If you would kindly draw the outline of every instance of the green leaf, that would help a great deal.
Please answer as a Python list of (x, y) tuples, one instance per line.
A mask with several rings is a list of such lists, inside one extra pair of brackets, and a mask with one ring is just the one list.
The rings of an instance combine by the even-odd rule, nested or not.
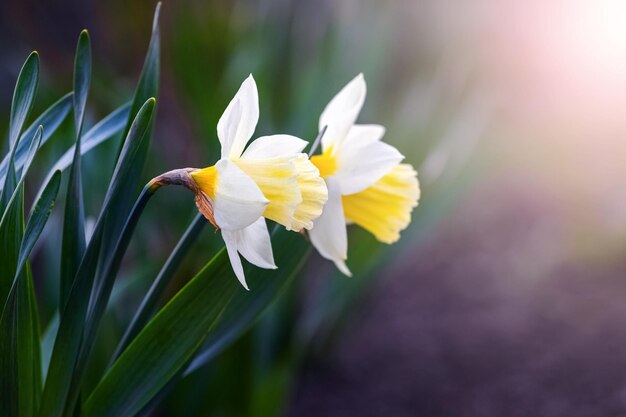
[[(23, 66), (17, 79), (13, 97), (10, 120), (9, 135), (10, 153), (9, 151), (7, 170), (4, 176), (0, 179), (3, 185), (0, 197), (0, 212), (3, 212), (15, 188), (15, 182), (16, 177), (15, 160), (15, 156), (18, 143), (24, 122), (32, 106), (38, 83), (39, 62), (37, 53), (33, 52), (29, 56)], [(12, 188), (8, 189), (10, 185)]]
[[(46, 223), (57, 195), (60, 183), (60, 171), (46, 187), (41, 199), (37, 202), (27, 225), (22, 240), (23, 219), (23, 180), (17, 187), (19, 198), (12, 200), (8, 207), (9, 213), (15, 213), (9, 218), (18, 222), (10, 229), (6, 220), (0, 226), (1, 235), (13, 234), (11, 245), (7, 249), (7, 262), (15, 260), (16, 245), (21, 240), (16, 263), (11, 262), (15, 274), (0, 317), (0, 374), (3, 397), (2, 409), (10, 410), (8, 415), (23, 416), (34, 416), (38, 405), (41, 391), (41, 365), (38, 314), (31, 273), (27, 264), (28, 258)], [(35, 141), (31, 147), (36, 147)]]
[[(73, 93), (68, 93), (43, 112), (22, 134), (16, 150), (14, 160), (15, 166), (18, 170), (22, 168), (24, 161), (32, 140), (39, 126), (45, 126), (46, 129), (43, 135), (41, 145), (45, 144), (50, 137), (55, 131), (68, 114), (72, 106), (72, 101)], [(6, 175), (10, 155), (6, 155), (0, 164), (0, 179)]]
[[(149, 149), (151, 132), (152, 126), (146, 133), (146, 140), (142, 141), (142, 145), (136, 156), (136, 160), (129, 175), (124, 184), (124, 189), (114, 204), (115, 212), (109, 216), (107, 229), (103, 241), (103, 253), (110, 253), (116, 243), (140, 188), (143, 184), (142, 173)], [(161, 2), (156, 5), (153, 21), (152, 32), (148, 49), (138, 84), (132, 102), (128, 120), (122, 137), (126, 137), (136, 113), (149, 98), (157, 98), (160, 68), (160, 46), (159, 19)], [(101, 264), (109, 261), (104, 257), (100, 260)], [(103, 281), (104, 277), (99, 276), (96, 281)], [(121, 146), (119, 154), (121, 157)]]
[(59, 189), (61, 178), (61, 172), (57, 170), (51, 179), (44, 188), (44, 191), (35, 206), (26, 226), (19, 252), (16, 274), (13, 284), (15, 286), (19, 275), (26, 264), (27, 260), (45, 225), (54, 206)]
[[(155, 99), (149, 99), (139, 111), (124, 143), (123, 149), (117, 164), (91, 239), (88, 244), (75, 278), (66, 304), (62, 309), (61, 318), (44, 389), (40, 411), (40, 416), (61, 416), (65, 410), (74, 410), (72, 401), (66, 404), (70, 391), (70, 385), (74, 376), (80, 380), (80, 370), (76, 370), (75, 367), (81, 345), (90, 294), (93, 286), (100, 251), (103, 232), (108, 225), (108, 219), (114, 203), (124, 189), (123, 185), (129, 180), (129, 176), (150, 126), (155, 106)], [(78, 395), (75, 391), (72, 395)]]
[(18, 259), (18, 249), (22, 238), (23, 224), (23, 183), (28, 170), (41, 141), (42, 133), (42, 128), (40, 127), (35, 134), (27, 156), (21, 178), (17, 180), (13, 166), (13, 160), (11, 160), (9, 165), (10, 169), (6, 177), (6, 186), (0, 197), (3, 199), (1, 206), (5, 208), (0, 219), (0, 243), (3, 250), (3, 262), (0, 262), (0, 305), (4, 305), (10, 289), (17, 265)]
[[(102, 237), (102, 252), (97, 270), (98, 274), (91, 294), (84, 338), (78, 363), (79, 375), (90, 353), (102, 315), (108, 302), (119, 266), (131, 235), (122, 236), (127, 232), (132, 233), (126, 226), (135, 209), (134, 205), (138, 189), (142, 183), (142, 174), (149, 148), (152, 126), (150, 124), (140, 148), (136, 153), (135, 160), (123, 184), (123, 189), (115, 198), (112, 204), (112, 209), (107, 218), (107, 226)], [(159, 1), (156, 6), (153, 21), (151, 38), (141, 75), (132, 102), (130, 115), (135, 114), (146, 100), (151, 97), (157, 97), (158, 91), (160, 67), (160, 47), (159, 18), (161, 5)], [(129, 118), (126, 130), (130, 129), (131, 119)]]
[(41, 374), (39, 336), (39, 326), (36, 303), (30, 268), (22, 272), (15, 292), (5, 307), (7, 313), (0, 321), (0, 334), (2, 338), (0, 342), (0, 385), (2, 389), (2, 398), (0, 398), (0, 407), (4, 411), (3, 416), (27, 417), (34, 416), (38, 405), (41, 391)]
[(59, 315), (56, 311), (49, 321), (43, 334), (41, 338), (41, 355), (42, 365), (41, 363), (43, 379), (45, 380), (47, 375), (55, 337), (57, 333), (59, 324)]
[(145, 325), (154, 313), (160, 299), (175, 273), (207, 222), (202, 214), (198, 213), (191, 223), (170, 255), (150, 287), (121, 340), (113, 356), (113, 360), (115, 360)]
[[(116, 361), (89, 397), (83, 410), (86, 417), (133, 415), (140, 410), (173, 378), (180, 374), (205, 341), (223, 343), (224, 339), (223, 325), (235, 322), (238, 326), (233, 333), (237, 335), (247, 326), (251, 324), (301, 269), (310, 247), (300, 234), (280, 230), (274, 238), (276, 262), (281, 267), (277, 270), (263, 270), (249, 266), (245, 269), (251, 289), (248, 293), (242, 288), (234, 275), (226, 252), (222, 250), (151, 320)], [(246, 317), (245, 323), (232, 319), (240, 315)]]
[(91, 76), (91, 53), (89, 37), (87, 31), (83, 30), (79, 37), (76, 53), (74, 71), (74, 111), (76, 134), (77, 136), (69, 181), (64, 214), (61, 257), (60, 280), (60, 305), (65, 305), (73, 280), (86, 247), (84, 224), (84, 208), (82, 190), (81, 159), (81, 133), (84, 114)]
[(9, 132), (9, 140), (12, 148), (15, 145), (22, 131), (23, 125), (32, 107), (36, 93), (39, 76), (39, 57), (37, 52), (32, 52), (23, 65), (17, 80), (12, 101)]
[[(129, 102), (114, 111), (95, 125), (81, 137), (81, 156), (88, 152), (98, 145), (113, 137), (124, 129), (130, 106)], [(72, 165), (75, 148), (73, 144), (57, 161), (48, 174), (44, 183), (48, 181), (56, 170), (63, 171)], [(41, 195), (42, 189), (40, 189), (37, 195)]]
[[(0, 303), (4, 307), (16, 269), (23, 229), (23, 187), (16, 188), (18, 182), (11, 162), (6, 176), (3, 197), (11, 193), (15, 189), (19, 190), (12, 204), (6, 204), (7, 210), (0, 225), (0, 246), (2, 250), (2, 262), (0, 262)], [(20, 321), (17, 315), (12, 315), (4, 320), (0, 320), (0, 408), (6, 416), (17, 416), (19, 411), (19, 382), (16, 352), (13, 345), (17, 339), (17, 328)]]
[[(119, 107), (95, 125), (81, 137), (81, 155), (83, 155), (98, 145), (113, 137), (122, 131), (130, 114), (130, 103), (126, 103)], [(74, 144), (64, 153), (54, 165), (54, 169), (64, 170), (72, 164), (75, 148)]]
[(91, 78), (91, 67), (92, 63), (90, 41), (87, 30), (83, 30), (79, 36), (76, 52), (74, 66), (74, 98), (73, 102), (74, 114), (74, 118), (77, 137), (80, 137), (86, 104)]
[[(152, 125), (150, 125), (135, 156), (129, 171), (124, 180), (121, 191), (113, 197), (112, 208), (107, 216), (106, 227), (103, 232), (101, 246), (101, 256), (96, 270), (97, 274), (89, 301), (87, 321), (76, 373), (80, 374), (90, 352), (101, 318), (109, 299), (120, 262), (130, 236), (121, 236), (124, 231), (139, 188), (143, 183), (142, 174), (149, 149)], [(161, 4), (157, 3), (155, 10), (151, 38), (143, 68), (132, 103), (130, 114), (132, 118), (135, 113), (149, 97), (156, 97), (158, 93), (160, 66), (160, 48), (159, 17)], [(126, 131), (130, 130), (131, 119), (129, 119)], [(120, 158), (124, 155), (122, 150)]]
[[(41, 140), (43, 133), (43, 128), (41, 125), (30, 142), (30, 148), (26, 156), (21, 176), (7, 202), (6, 207), (0, 218), (0, 227), (1, 229), (10, 207), (15, 201), (27, 174), (37, 152), (40, 146)], [(7, 187), (7, 191), (6, 195), (8, 195), (11, 187)]]
[(158, 2), (156, 6), (153, 21), (151, 38), (139, 81), (131, 105), (130, 116), (123, 134), (126, 136), (132, 124), (132, 115), (135, 115), (147, 100), (152, 97), (156, 98), (158, 93), (160, 66), (160, 44), (159, 21), (161, 2)]

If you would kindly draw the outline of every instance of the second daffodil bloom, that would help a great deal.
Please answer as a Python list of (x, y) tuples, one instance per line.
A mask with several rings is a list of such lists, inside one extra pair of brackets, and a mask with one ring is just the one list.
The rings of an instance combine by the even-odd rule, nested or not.
[(277, 135), (260, 137), (246, 147), (253, 134), (259, 118), (258, 91), (253, 77), (249, 76), (243, 83), (219, 120), (217, 128), (218, 137), (221, 144), (221, 159), (213, 166), (201, 169), (183, 169), (184, 180), (171, 179), (176, 176), (169, 173), (169, 183), (181, 183), (194, 191), (196, 204), (199, 210), (216, 228), (220, 229), (234, 272), (243, 286), (247, 288), (240, 255), (256, 266), (268, 269), (276, 268), (265, 218), (270, 219), (294, 231), (313, 228), (313, 220), (320, 215), (327, 196), (326, 186), (317, 169), (302, 152), (308, 142), (289, 135)]
[(416, 172), (411, 165), (400, 163), (404, 158), (394, 147), (381, 141), (386, 129), (379, 125), (359, 125), (355, 123), (365, 100), (367, 86), (361, 73), (349, 83), (331, 100), (322, 113), (319, 122), (320, 129), (327, 127), (322, 140), (322, 154), (311, 157), (311, 161), (317, 166), (328, 187), (328, 201), (321, 216), (315, 222), (314, 228), (309, 232), (312, 243), (322, 256), (333, 261), (344, 274), (352, 275), (345, 263), (347, 256), (347, 235), (346, 224), (355, 223), (373, 234), (379, 241), (390, 244), (398, 240), (401, 231), (409, 225), (413, 208), (417, 206), (420, 193)]

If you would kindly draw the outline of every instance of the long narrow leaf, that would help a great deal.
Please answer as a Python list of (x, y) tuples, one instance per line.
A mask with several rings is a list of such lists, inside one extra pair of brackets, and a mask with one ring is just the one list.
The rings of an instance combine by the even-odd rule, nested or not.
[(37, 52), (32, 52), (24, 63), (17, 80), (12, 101), (9, 132), (9, 140), (12, 148), (15, 145), (21, 133), (25, 121), (32, 107), (36, 93), (39, 77), (39, 57)]
[[(0, 315), (0, 327), (3, 337), (1, 353), (3, 357), (10, 359), (12, 363), (4, 363), (3, 370), (14, 378), (12, 391), (13, 403), (10, 408), (14, 416), (34, 416), (38, 407), (41, 390), (41, 377), (39, 323), (32, 279), (27, 263), (28, 258), (48, 219), (56, 198), (60, 184), (60, 172), (57, 172), (46, 186), (45, 191), (37, 202), (27, 224), (19, 251), (17, 266), (14, 279), (6, 302)], [(15, 205), (21, 210), (24, 202)], [(22, 190), (24, 185), (20, 185), (17, 189)], [(11, 210), (16, 206), (10, 205)], [(9, 371), (8, 367), (15, 368)]]
[(70, 392), (70, 385), (74, 376), (76, 362), (81, 345), (90, 294), (92, 289), (100, 250), (103, 231), (107, 226), (108, 217), (113, 203), (123, 190), (123, 184), (127, 181), (138, 152), (150, 126), (155, 105), (155, 99), (149, 99), (139, 111), (124, 143), (124, 147), (116, 167), (91, 239), (87, 247), (73, 284), (66, 304), (62, 311), (60, 324), (53, 351), (43, 394), (40, 416), (60, 417), (65, 409), (74, 410), (73, 404), (67, 404)]
[[(102, 239), (102, 252), (104, 256), (100, 257), (98, 270), (99, 274), (96, 279), (95, 293), (91, 296), (90, 311), (94, 308), (93, 303), (99, 302), (100, 299), (108, 299), (109, 294), (100, 294), (100, 289), (109, 286), (105, 282), (108, 278), (100, 274), (109, 262), (108, 255), (112, 252), (136, 198), (139, 189), (143, 182), (141, 177), (149, 149), (152, 125), (146, 133), (146, 140), (142, 141), (141, 147), (135, 157), (135, 161), (123, 186), (123, 190), (117, 197), (107, 221), (107, 226)], [(124, 132), (124, 136), (128, 132), (135, 114), (147, 99), (158, 96), (158, 88), (160, 68), (160, 44), (159, 19), (161, 3), (157, 3), (153, 20), (152, 32), (150, 42), (138, 84), (133, 98), (129, 117)], [(121, 150), (118, 158), (122, 156)], [(97, 322), (92, 324), (97, 326)]]
[[(152, 125), (146, 133), (146, 140), (142, 141), (141, 147), (136, 154), (135, 161), (124, 184), (124, 188), (114, 203), (114, 210), (107, 221), (108, 225), (103, 238), (102, 247), (102, 254), (110, 254), (117, 241), (141, 186), (143, 185), (142, 174), (149, 149)], [(153, 22), (151, 38), (139, 81), (132, 101), (130, 113), (124, 132), (124, 137), (128, 133), (135, 115), (145, 101), (151, 97), (157, 98), (160, 68), (160, 45), (159, 18), (161, 5), (159, 2), (156, 6)], [(99, 271), (102, 271), (105, 264), (109, 262), (106, 255), (100, 258)], [(98, 284), (95, 288), (101, 288), (107, 285), (102, 282), (107, 278), (99, 275), (97, 278)], [(98, 293), (92, 296), (94, 302), (101, 297)], [(108, 294), (103, 294), (102, 297), (108, 298)], [(118, 158), (122, 156), (120, 151)]]
[(91, 75), (91, 67), (92, 63), (90, 41), (87, 30), (83, 30), (80, 34), (78, 40), (74, 65), (74, 78), (73, 82), (74, 90), (74, 98), (73, 103), (74, 115), (74, 119), (77, 137), (81, 137), (81, 133), (85, 110), (88, 93), (90, 87)]
[[(126, 178), (121, 192), (115, 196), (111, 210), (107, 217), (107, 226), (102, 237), (102, 245), (95, 284), (90, 297), (86, 327), (83, 343), (77, 364), (78, 368), (76, 372), (80, 375), (90, 353), (102, 315), (110, 297), (117, 271), (130, 236), (121, 236), (127, 230), (126, 226), (139, 188), (142, 183), (142, 174), (149, 148), (152, 129), (150, 125), (135, 156), (134, 161)], [(157, 3), (154, 15), (150, 42), (138, 84), (132, 102), (129, 120), (125, 131), (129, 131), (133, 115), (149, 97), (157, 97), (160, 71), (160, 44), (159, 19), (161, 3)], [(80, 385), (80, 377), (74, 380)], [(123, 155), (123, 150), (119, 157)]]
[(130, 115), (124, 131), (124, 136), (129, 132), (132, 122), (132, 115), (136, 114), (143, 105), (145, 101), (152, 97), (156, 98), (158, 93), (160, 66), (160, 42), (159, 21), (161, 2), (158, 2), (156, 6), (153, 21), (151, 37), (148, 49), (142, 70), (132, 102), (131, 106)]
[[(82, 136), (81, 153), (83, 155), (98, 145), (113, 137), (122, 131), (130, 114), (130, 103), (126, 103), (112, 112), (89, 130)], [(75, 146), (73, 144), (54, 165), (54, 169), (64, 170), (71, 165), (73, 158)]]
[(84, 226), (84, 207), (82, 189), (81, 160), (81, 134), (84, 114), (91, 76), (91, 51), (88, 33), (85, 29), (80, 35), (77, 46), (74, 69), (74, 117), (76, 133), (76, 141), (72, 166), (70, 172), (64, 215), (61, 257), (60, 284), (60, 305), (65, 305), (72, 283), (85, 249), (86, 244)]
[(33, 212), (29, 218), (20, 247), (16, 271), (11, 290), (16, 287), (18, 278), (26, 264), (29, 256), (45, 226), (56, 200), (60, 185), (61, 175), (61, 171), (56, 171), (51, 180), (47, 183), (41, 196), (34, 207)]
[[(0, 228), (1, 228), (9, 211), (9, 207), (14, 203), (17, 198), (20, 187), (24, 182), (27, 174), (37, 152), (40, 146), (41, 140), (43, 133), (43, 128), (44, 127), (40, 126), (30, 143), (31, 145), (26, 158), (20, 178), (14, 189), (13, 193), (10, 197), (7, 203), (7, 207), (0, 218)], [(7, 187), (7, 195), (9, 190)]]
[[(18, 183), (11, 158), (5, 181), (5, 187), (1, 197), (8, 199), (7, 195), (13, 194), (13, 190), (19, 190), (11, 205), (6, 202), (7, 211), (0, 226), (0, 246), (2, 250), (2, 262), (0, 262), (0, 302), (4, 307), (16, 268), (23, 228), (23, 187), (15, 187)], [(17, 328), (20, 321), (16, 313), (0, 321), (0, 408), (7, 417), (17, 416), (19, 412), (19, 395), (20, 391), (16, 351), (14, 345), (17, 339)]]
[[(111, 113), (94, 126), (81, 137), (81, 157), (98, 145), (116, 136), (124, 127), (129, 113), (130, 103), (126, 103)], [(47, 174), (46, 179), (44, 183), (48, 181), (56, 170), (65, 171), (72, 163), (75, 149), (75, 145), (72, 145), (57, 161)], [(40, 196), (43, 189), (40, 189), (37, 195)]]
[[(114, 364), (87, 400), (83, 415), (89, 417), (134, 415), (146, 404), (173, 378), (183, 371), (205, 340), (212, 340), (226, 315), (234, 315), (248, 303), (267, 306), (299, 271), (306, 257), (309, 246), (299, 234), (280, 230), (273, 241), (279, 250), (275, 252), (276, 261), (282, 267), (277, 270), (263, 270), (247, 268), (251, 289), (248, 293), (240, 287), (233, 273), (227, 256), (224, 250), (214, 257), (145, 327)], [(258, 315), (248, 319), (252, 322)]]
[[(22, 134), (15, 152), (14, 162), (17, 170), (21, 170), (25, 161), (26, 155), (30, 146), (35, 133), (39, 126), (45, 126), (46, 128), (41, 141), (41, 145), (45, 144), (50, 137), (55, 131), (68, 114), (72, 106), (73, 93), (68, 93), (52, 105), (39, 116)], [(0, 179), (6, 175), (10, 155), (6, 155), (0, 164)]]
[(24, 271), (25, 277), (19, 285), (17, 316), (17, 358), (18, 364), (20, 417), (35, 417), (40, 401), (42, 384), (41, 361), (40, 329), (38, 308), (30, 266), (27, 263)]
[(137, 335), (155, 312), (158, 302), (178, 267), (206, 224), (206, 220), (202, 214), (198, 213), (191, 223), (178, 243), (170, 255), (151, 286), (121, 340), (112, 359), (116, 359), (127, 346)]
[(0, 212), (3, 212), (15, 188), (8, 189), (10, 184), (10, 177), (16, 178), (15, 159), (15, 155), (23, 125), (33, 104), (38, 83), (39, 73), (39, 60), (37, 52), (32, 52), (23, 65), (17, 79), (12, 102), (9, 132), (9, 140), (10, 148), (8, 158), (7, 171), (3, 177), (0, 177), (0, 181), (3, 185), (0, 197)]
[[(3, 308), (0, 314), (0, 366), (1, 370), (0, 375), (3, 397), (2, 408), (9, 410), (7, 415), (24, 416), (34, 416), (38, 406), (41, 389), (41, 379), (39, 323), (32, 279), (27, 263), (30, 253), (41, 233), (48, 218), (58, 192), (61, 173), (57, 173), (46, 187), (41, 199), (37, 202), (22, 237), (23, 225), (23, 176), (17, 186), (17, 197), (13, 198), (7, 208), (7, 214), (0, 225), (0, 233), (7, 244), (6, 263), (10, 264), (15, 274), (5, 302), (3, 296)], [(37, 139), (30, 146), (36, 149), (40, 143), (42, 128), (37, 131)], [(15, 249), (20, 244), (16, 259)]]

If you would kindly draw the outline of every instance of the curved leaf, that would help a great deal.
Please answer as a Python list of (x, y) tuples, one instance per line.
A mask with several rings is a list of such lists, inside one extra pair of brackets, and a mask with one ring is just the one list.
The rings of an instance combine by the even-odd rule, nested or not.
[[(31, 145), (25, 160), (21, 176), (14, 190), (7, 203), (6, 208), (2, 214), (2, 216), (0, 219), (0, 229), (5, 220), (5, 217), (9, 211), (9, 209), (17, 197), (18, 192), (20, 187), (23, 183), (36, 154), (40, 146), (41, 140), (43, 133), (43, 128), (44, 127), (40, 126), (30, 143)], [(7, 188), (7, 196), (8, 194), (9, 188)]]
[(65, 305), (75, 275), (86, 246), (84, 223), (84, 208), (82, 190), (81, 159), (81, 133), (84, 114), (91, 76), (91, 53), (89, 37), (87, 31), (83, 30), (80, 35), (77, 46), (74, 69), (74, 113), (76, 133), (76, 142), (68, 186), (64, 214), (62, 238), (60, 277), (60, 305)]
[[(121, 131), (124, 127), (129, 113), (130, 103), (126, 103), (115, 110), (103, 119), (82, 136), (81, 141), (81, 156), (85, 154), (98, 145), (113, 137)], [(75, 145), (72, 145), (57, 161), (47, 174), (44, 184), (48, 181), (56, 170), (65, 171), (72, 163), (75, 149)], [(40, 189), (37, 195), (40, 196), (43, 189)]]
[(116, 350), (113, 356), (114, 361), (127, 346), (137, 335), (154, 313), (157, 307), (158, 302), (179, 266), (207, 222), (202, 214), (198, 213), (191, 223), (170, 255), (150, 287), (127, 329), (120, 341)]
[(39, 76), (39, 57), (37, 52), (32, 52), (23, 65), (17, 80), (12, 101), (9, 132), (10, 145), (13, 147), (19, 138), (24, 123), (32, 107), (36, 93)]
[[(24, 132), (21, 136), (17, 146), (14, 158), (16, 169), (21, 169), (23, 165), (32, 140), (39, 126), (45, 126), (45, 131), (42, 138), (41, 145), (45, 144), (50, 137), (62, 122), (70, 111), (72, 104), (73, 93), (68, 93), (52, 105), (39, 116)], [(3, 178), (6, 174), (10, 155), (6, 155), (0, 164), (0, 178)], [(3, 187), (0, 184), (0, 189)]]
[[(27, 264), (28, 258), (48, 219), (58, 193), (60, 182), (60, 172), (57, 172), (46, 186), (41, 199), (37, 202), (26, 226), (23, 239), (21, 233), (23, 202), (23, 181), (17, 186), (19, 197), (9, 205), (10, 212), (20, 213), (14, 219), (19, 218), (19, 225), (13, 228), (14, 242), (21, 240), (12, 284), (0, 317), (0, 376), (3, 395), (2, 409), (7, 411), (9, 416), (35, 416), (41, 392), (41, 366), (39, 330), (39, 323), (36, 302), (31, 274)], [(1, 233), (6, 234), (6, 224), (4, 222)]]
[(83, 30), (80, 34), (77, 46), (74, 65), (74, 81), (73, 79), (74, 93), (73, 107), (74, 109), (74, 118), (77, 137), (80, 137), (86, 104), (91, 78), (91, 49), (89, 36), (87, 30)]
[[(146, 133), (146, 137), (136, 155), (136, 161), (124, 185), (124, 190), (115, 203), (115, 214), (111, 215), (108, 221), (108, 226), (103, 239), (103, 253), (110, 253), (117, 240), (140, 189), (143, 184), (142, 175), (150, 144), (152, 125)], [(142, 70), (132, 102), (128, 120), (123, 134), (124, 138), (129, 131), (135, 115), (146, 101), (151, 97), (158, 98), (158, 89), (160, 69), (160, 42), (159, 19), (161, 2), (156, 5), (153, 21), (152, 32), (148, 49)], [(118, 159), (121, 155), (123, 145), (121, 143)], [(105, 277), (98, 277), (97, 281), (102, 281)], [(100, 262), (108, 262), (104, 258)]]
[(65, 409), (73, 410), (73, 404), (66, 404), (70, 390), (72, 379), (77, 377), (75, 366), (81, 345), (90, 294), (93, 286), (101, 244), (103, 232), (107, 226), (108, 220), (113, 204), (123, 190), (123, 184), (128, 181), (129, 173), (136, 162), (136, 158), (151, 123), (155, 105), (155, 99), (149, 99), (139, 111), (125, 141), (122, 153), (115, 168), (110, 187), (107, 193), (91, 239), (87, 247), (73, 283), (66, 305), (61, 307), (62, 311), (61, 318), (44, 389), (40, 411), (41, 416), (60, 417)]
[[(274, 300), (302, 267), (310, 246), (299, 234), (282, 230), (275, 234), (274, 243), (279, 250), (275, 251), (276, 262), (281, 266), (278, 270), (262, 270), (248, 266), (246, 273), (251, 287), (249, 292), (242, 289), (233, 273), (226, 253), (223, 249), (150, 321), (117, 360), (95, 389), (86, 402), (83, 415), (89, 417), (133, 415), (140, 410), (173, 378), (180, 374), (205, 341), (224, 340), (221, 329), (231, 323), (233, 318), (241, 314), (246, 317), (244, 326), (239, 325), (233, 334), (238, 333), (257, 318), (260, 312)], [(246, 309), (249, 304), (255, 306), (250, 310)]]
[[(17, 285), (18, 279), (21, 274), (30, 254), (43, 230), (51, 212), (56, 200), (60, 185), (61, 175), (61, 171), (56, 171), (51, 180), (47, 183), (41, 196), (35, 205), (32, 213), (26, 226), (18, 255), (18, 260), (15, 275), (9, 295), (9, 300), (15, 290)], [(6, 301), (1, 318), (5, 315), (6, 305), (10, 301)]]

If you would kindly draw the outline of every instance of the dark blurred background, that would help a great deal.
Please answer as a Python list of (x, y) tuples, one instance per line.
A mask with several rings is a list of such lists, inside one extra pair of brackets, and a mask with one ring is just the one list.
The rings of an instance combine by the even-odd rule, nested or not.
[[(356, 274), (348, 280), (314, 254), (305, 272), (263, 319), (232, 347), (170, 391), (151, 416), (250, 416), (605, 416), (626, 414), (626, 244), (626, 117), (626, 3), (620, 0), (442, 1), (430, 0), (206, 1), (165, 1), (161, 12), (162, 68), (158, 116), (146, 179), (180, 166), (210, 166), (217, 158), (216, 121), (243, 79), (252, 72), (259, 86), (261, 114), (256, 136), (284, 131), (311, 140), (317, 133), (317, 117), (330, 98), (360, 71), (368, 82), (368, 97), (359, 121), (386, 125), (386, 138), (418, 169), (423, 197), (400, 243), (387, 248), (360, 230), (351, 230), (349, 264)], [(0, 111), (0, 129), (6, 131), (13, 84), (23, 60), (32, 49), (41, 52), (42, 78), (36, 108), (40, 111), (71, 89), (74, 47), (80, 30), (88, 28), (93, 42), (94, 72), (88, 107), (88, 125), (131, 98), (150, 35), (154, 1), (19, 1), (0, 2)], [(136, 304), (196, 211), (186, 191), (169, 189), (157, 195), (138, 228), (99, 339), (104, 350), (114, 347), (132, 311), (124, 306)], [(62, 211), (56, 209), (34, 262), (44, 329), (50, 319), (58, 278), (58, 237)], [(87, 216), (96, 216), (111, 171), (116, 143), (108, 143), (88, 154), (83, 163)], [(186, 261), (169, 293), (173, 293), (209, 259), (220, 243), (206, 232)], [(37, 162), (43, 173), (74, 139), (67, 121)]]

